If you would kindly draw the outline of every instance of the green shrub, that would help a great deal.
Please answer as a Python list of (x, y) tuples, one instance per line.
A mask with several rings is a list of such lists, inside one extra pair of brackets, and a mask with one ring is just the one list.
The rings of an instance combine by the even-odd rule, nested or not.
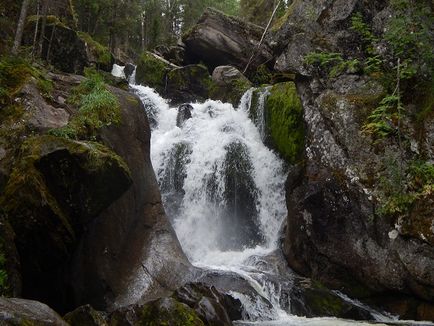
[(323, 70), (325, 70), (330, 78), (334, 78), (340, 75), (345, 72), (354, 73), (360, 70), (360, 63), (358, 59), (344, 60), (341, 53), (317, 52), (312, 52), (307, 54), (305, 58), (305, 63), (309, 65), (313, 65)]
[(107, 88), (103, 77), (94, 70), (88, 68), (85, 72), (87, 79), (74, 89), (71, 96), (68, 98), (68, 102), (79, 107), (78, 113), (72, 117), (67, 126), (51, 130), (49, 134), (70, 139), (95, 139), (97, 131), (103, 127), (116, 123), (120, 123), (120, 105), (118, 100)]
[(394, 14), (387, 27), (384, 37), (390, 44), (395, 58), (395, 63), (399, 57), (401, 61), (401, 79), (408, 79), (417, 75), (428, 79), (432, 79), (434, 68), (434, 53), (433, 49), (434, 39), (434, 34), (431, 27), (434, 26), (434, 18), (429, 1), (417, 0), (392, 0), (391, 3), (394, 10)]
[(380, 102), (380, 106), (373, 111), (368, 118), (368, 122), (364, 125), (362, 130), (363, 132), (372, 136), (375, 142), (378, 142), (389, 136), (393, 134), (397, 131), (398, 126), (398, 122), (402, 119), (402, 113), (404, 109), (400, 103), (400, 99), (396, 94), (391, 96), (387, 96)]

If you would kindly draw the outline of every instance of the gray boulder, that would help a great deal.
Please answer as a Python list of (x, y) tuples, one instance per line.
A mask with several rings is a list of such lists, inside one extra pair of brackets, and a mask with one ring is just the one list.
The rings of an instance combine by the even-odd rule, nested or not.
[(183, 36), (183, 40), (186, 48), (186, 58), (187, 62), (195, 63), (204, 62), (211, 71), (216, 67), (222, 65), (232, 65), (241, 70), (245, 69), (253, 53), (256, 54), (250, 65), (250, 70), (253, 71), (260, 65), (272, 61), (273, 56), (271, 51), (267, 44), (263, 44), (258, 50), (257, 47), (264, 30), (260, 27), (226, 15), (214, 9), (208, 8), (198, 22), (188, 33)]
[(32, 325), (51, 326), (49, 325), (58, 326), (68, 326), (68, 324), (53, 310), (44, 304), (36, 301), (21, 299), (0, 297), (0, 325)]
[(236, 106), (238, 105), (240, 100), (242, 96), (248, 89), (252, 87), (251, 83), (238, 69), (232, 66), (218, 66), (213, 70), (212, 78), (215, 83), (216, 87), (212, 90), (211, 94), (211, 98), (220, 100), (224, 102), (229, 102)]

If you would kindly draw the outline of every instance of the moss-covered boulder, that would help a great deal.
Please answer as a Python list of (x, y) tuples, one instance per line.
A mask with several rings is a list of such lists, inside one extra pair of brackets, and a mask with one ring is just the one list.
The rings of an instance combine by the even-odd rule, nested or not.
[(345, 318), (357, 320), (371, 320), (375, 317), (371, 315), (368, 309), (351, 303), (347, 301), (341, 296), (325, 287), (320, 282), (314, 282), (308, 279), (295, 278), (295, 283), (294, 290), (291, 294), (290, 307), (291, 305), (291, 312), (299, 316), (314, 317), (330, 317)]
[(161, 94), (165, 91), (166, 85), (166, 74), (174, 67), (169, 62), (155, 54), (150, 52), (146, 52), (141, 55), (137, 64), (136, 73), (136, 83), (153, 88)]
[(24, 291), (27, 296), (42, 299), (49, 303), (47, 287), (51, 280), (61, 278), (62, 268), (72, 254), (77, 238), (88, 223), (117, 198), (131, 185), (131, 179), (129, 169), (120, 157), (101, 144), (89, 142), (76, 142), (52, 136), (35, 136), (25, 141), (20, 148), (20, 154), (15, 160), (15, 164), (0, 200), (1, 205), (16, 234), (19, 234), (15, 242), (20, 256), (22, 275), (24, 282)]
[(89, 34), (82, 32), (77, 32), (78, 37), (84, 42), (85, 47), (88, 61), (91, 66), (95, 66), (100, 69), (104, 71), (110, 72), (115, 61), (114, 56), (107, 47), (94, 40)]
[(203, 101), (209, 98), (209, 93), (213, 82), (207, 68), (199, 63), (194, 65), (189, 65), (171, 70), (167, 75), (167, 79), (166, 88), (164, 93), (166, 97), (172, 100), (172, 102), (177, 104), (185, 102)]
[(64, 320), (66, 320), (70, 326), (106, 326), (108, 325), (102, 313), (95, 310), (90, 305), (86, 305), (80, 307), (69, 313), (64, 316)]
[(295, 163), (300, 159), (304, 149), (304, 139), (305, 131), (303, 117), (303, 108), (294, 83), (292, 82), (275, 84), (269, 91), (269, 95), (266, 100), (265, 107), (265, 117), (267, 132), (269, 136), (269, 140), (272, 147), (276, 149), (281, 156), (289, 163)]
[(147, 303), (143, 305), (132, 306), (118, 310), (110, 316), (109, 325), (112, 326), (128, 324), (126, 325), (143, 325), (156, 326), (160, 325), (175, 326), (203, 326), (205, 325), (194, 310), (188, 306), (172, 298), (165, 298)]
[[(42, 53), (41, 57), (51, 64), (60, 71), (71, 73), (83, 74), (85, 67), (93, 66), (108, 72), (112, 71), (112, 66), (114, 62), (114, 57), (110, 50), (95, 40), (89, 35), (83, 32), (79, 32), (70, 25), (66, 25), (63, 21), (56, 16), (48, 16), (44, 40), (42, 47)], [(35, 16), (30, 16), (27, 20), (23, 42), (27, 45), (32, 45), (35, 26), (38, 19), (41, 20), (41, 17)]]
[(229, 102), (236, 106), (238, 105), (242, 96), (248, 89), (252, 87), (251, 83), (237, 68), (230, 66), (220, 66), (215, 68), (212, 75), (212, 79), (215, 84), (212, 89), (210, 95), (212, 99), (216, 99), (225, 102)]

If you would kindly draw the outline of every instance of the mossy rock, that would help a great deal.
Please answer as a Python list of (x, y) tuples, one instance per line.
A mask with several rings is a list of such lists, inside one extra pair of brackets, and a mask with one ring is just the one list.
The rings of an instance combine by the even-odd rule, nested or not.
[(231, 66), (219, 66), (214, 69), (212, 77), (213, 81), (210, 91), (210, 98), (218, 100), (231, 103), (235, 106), (239, 105), (240, 100), (244, 93), (252, 87), (252, 83), (236, 68)]
[(165, 96), (171, 99), (173, 103), (177, 103), (192, 102), (198, 100), (206, 100), (209, 96), (210, 90), (213, 84), (211, 77), (208, 70), (204, 65), (198, 64), (190, 65), (170, 70), (167, 75), (167, 82), (165, 90)]
[(69, 313), (64, 316), (64, 320), (68, 322), (69, 325), (74, 326), (106, 326), (108, 325), (104, 318), (102, 314), (94, 309), (90, 305), (86, 305), (80, 307)]
[(304, 144), (305, 130), (303, 118), (303, 110), (301, 102), (297, 93), (296, 87), (293, 82), (275, 84), (270, 90), (270, 94), (266, 100), (266, 123), (268, 132), (270, 136), (271, 146), (275, 148), (280, 155), (285, 159), (287, 163), (293, 164), (300, 160), (304, 149)]
[(173, 326), (202, 326), (204, 324), (195, 311), (186, 305), (171, 298), (165, 298), (146, 305), (142, 308), (139, 325), (148, 326), (158, 326), (162, 325)]
[(106, 46), (104, 46), (92, 38), (89, 34), (82, 32), (77, 32), (78, 37), (84, 42), (87, 48), (88, 56), (89, 61), (94, 64), (99, 68), (105, 71), (111, 71), (114, 61), (114, 56)]
[(143, 85), (148, 86), (157, 90), (157, 92), (162, 93), (164, 92), (166, 84), (166, 76), (171, 67), (169, 63), (163, 59), (154, 54), (149, 52), (144, 52), (141, 56), (138, 63), (136, 71), (136, 82)]
[(88, 142), (76, 142), (61, 138), (46, 135), (31, 137), (22, 144), (4, 191), (0, 198), (0, 205), (18, 237), (15, 242), (20, 255), (24, 285), (26, 293), (42, 299), (47, 290), (48, 285), (73, 252), (77, 238), (87, 224), (129, 188), (131, 181), (130, 171), (121, 158), (106, 147), (98, 143)]
[(197, 313), (190, 307), (172, 298), (164, 298), (144, 304), (126, 307), (118, 310), (111, 314), (108, 324), (111, 326), (125, 325), (146, 326), (204, 326), (204, 322), (199, 317)]

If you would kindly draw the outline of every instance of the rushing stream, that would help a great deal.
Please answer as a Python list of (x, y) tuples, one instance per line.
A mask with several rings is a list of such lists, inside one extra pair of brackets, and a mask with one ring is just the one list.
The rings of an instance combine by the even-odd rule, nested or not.
[[(293, 283), (293, 275), (287, 267), (278, 246), (279, 235), (286, 212), (284, 184), (286, 177), (285, 165), (280, 158), (263, 144), (264, 133), (263, 106), (266, 89), (258, 104), (257, 121), (253, 122), (249, 119), (252, 91), (248, 91), (243, 97), (239, 108), (234, 109), (231, 104), (208, 100), (204, 103), (194, 103), (183, 106), (182, 111), (172, 107), (151, 88), (133, 85), (134, 90), (144, 104), (152, 127), (151, 158), (161, 190), (164, 204), (184, 251), (194, 265), (216, 275), (237, 275), (252, 289), (248, 293), (234, 289), (228, 293), (240, 300), (244, 309), (242, 321), (236, 321), (236, 325), (362, 325), (367, 323), (331, 318), (307, 318), (291, 315), (289, 293)], [(379, 322), (396, 322), (395, 318), (364, 307), (370, 312), (373, 318)]]

